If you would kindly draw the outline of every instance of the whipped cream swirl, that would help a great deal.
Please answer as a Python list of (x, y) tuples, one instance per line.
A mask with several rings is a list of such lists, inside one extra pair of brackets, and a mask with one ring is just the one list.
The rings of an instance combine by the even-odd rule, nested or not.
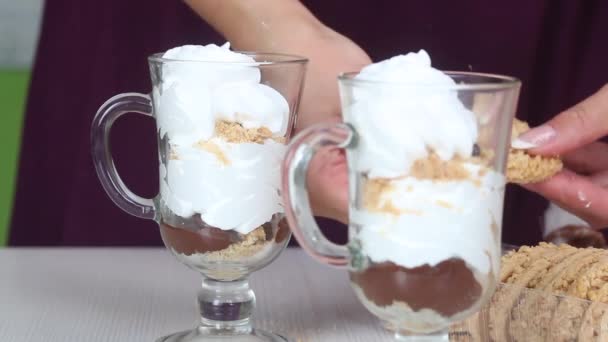
[(154, 105), (160, 139), (168, 139), (171, 154), (166, 165), (160, 164), (161, 186), (161, 195), (163, 202), (174, 214), (186, 218), (198, 213), (206, 224), (225, 230), (235, 230), (245, 235), (270, 220), (274, 214), (284, 212), (279, 192), (280, 180), (280, 164), (286, 148), (284, 144), (273, 139), (266, 139), (263, 143), (245, 142), (237, 143), (229, 142), (215, 133), (216, 122), (223, 121), (238, 123), (245, 129), (266, 128), (276, 137), (286, 136), (289, 122), (289, 106), (286, 100), (278, 91), (261, 83), (261, 74), (258, 63), (250, 56), (232, 51), (228, 43), (222, 46), (211, 44), (204, 46), (187, 45), (168, 50), (163, 56), (162, 83), (153, 89)]
[[(475, 116), (459, 100), (457, 92), (449, 88), (455, 84), (454, 80), (442, 72), (431, 67), (430, 57), (423, 49), (418, 52), (401, 55), (367, 66), (354, 79), (371, 82), (354, 88), (352, 95), (354, 100), (351, 108), (346, 113), (348, 121), (353, 123), (361, 137), (358, 156), (354, 164), (358, 171), (367, 173), (371, 177), (396, 177), (408, 171), (415, 160), (425, 158), (430, 148), (443, 160), (450, 160), (456, 155), (464, 157), (470, 156), (477, 138), (477, 124)], [(372, 83), (379, 80), (383, 83)]]
[[(433, 68), (428, 54), (422, 50), (417, 53), (397, 56), (365, 67), (355, 78), (352, 87), (350, 107), (344, 109), (345, 120), (354, 126), (358, 135), (356, 151), (351, 151), (347, 157), (359, 176), (370, 180), (381, 178), (390, 184), (378, 197), (376, 207), (390, 207), (393, 212), (368, 210), (364, 208), (351, 210), (351, 223), (361, 227), (358, 236), (363, 252), (375, 263), (390, 261), (409, 269), (426, 264), (432, 266), (451, 258), (461, 258), (471, 267), (484, 274), (498, 271), (500, 232), (505, 179), (502, 174), (470, 160), (478, 135), (477, 117), (459, 99), (454, 80), (439, 70)], [(418, 178), (410, 175), (410, 170), (415, 161), (427, 159), (432, 152), (445, 162), (461, 156), (462, 166), (471, 177), (438, 180)]]

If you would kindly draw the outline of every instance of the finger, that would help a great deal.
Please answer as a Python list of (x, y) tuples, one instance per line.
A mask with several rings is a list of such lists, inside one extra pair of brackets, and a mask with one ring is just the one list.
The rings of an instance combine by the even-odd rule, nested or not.
[(590, 177), (592, 182), (606, 189), (608, 189), (608, 170), (606, 170), (595, 174)]
[(530, 152), (546, 155), (560, 155), (590, 143), (608, 134), (608, 84), (593, 95), (571, 108), (561, 113), (546, 123), (531, 130), (521, 135), (518, 139), (535, 146)]
[(320, 149), (315, 155), (311, 161), (307, 175), (307, 181), (309, 192), (311, 206), (315, 215), (318, 216), (328, 217), (345, 223), (348, 222), (348, 176), (346, 158), (343, 150), (333, 147), (326, 146)]
[(591, 178), (580, 176), (569, 170), (564, 170), (547, 181), (539, 183), (525, 185), (526, 188), (543, 196), (588, 222), (592, 228), (603, 228), (608, 226), (608, 190), (605, 188), (593, 182)]
[(589, 175), (608, 170), (608, 144), (600, 142), (595, 142), (564, 155), (562, 159), (568, 168), (580, 174), (584, 174)]

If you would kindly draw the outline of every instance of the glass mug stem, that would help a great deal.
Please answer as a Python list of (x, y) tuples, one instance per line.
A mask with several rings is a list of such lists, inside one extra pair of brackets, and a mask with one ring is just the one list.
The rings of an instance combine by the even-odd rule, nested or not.
[(312, 213), (307, 188), (307, 174), (310, 163), (316, 153), (325, 148), (345, 148), (352, 142), (354, 132), (348, 124), (336, 123), (332, 124), (321, 124), (310, 127), (300, 133), (291, 143), (283, 164), (283, 172), (282, 185), (286, 216), (292, 231), (303, 249), (320, 262), (336, 266), (347, 266), (349, 254), (347, 247), (333, 243), (326, 238), (317, 225)]
[(238, 334), (249, 333), (252, 331), (251, 320), (255, 305), (255, 294), (250, 288), (248, 279), (233, 281), (229, 283), (208, 279), (204, 279), (202, 283), (202, 287), (198, 295), (198, 303), (203, 329), (216, 329), (220, 326), (223, 331), (233, 331)]

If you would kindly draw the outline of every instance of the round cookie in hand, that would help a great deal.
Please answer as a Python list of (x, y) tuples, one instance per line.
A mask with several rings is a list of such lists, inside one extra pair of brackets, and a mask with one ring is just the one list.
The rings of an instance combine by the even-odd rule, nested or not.
[[(559, 157), (549, 157), (529, 154), (526, 149), (517, 149), (512, 147), (509, 151), (506, 174), (508, 182), (523, 184), (541, 182), (551, 177), (563, 169), (563, 163)], [(512, 130), (512, 141), (526, 131), (530, 129), (527, 123), (514, 118)]]

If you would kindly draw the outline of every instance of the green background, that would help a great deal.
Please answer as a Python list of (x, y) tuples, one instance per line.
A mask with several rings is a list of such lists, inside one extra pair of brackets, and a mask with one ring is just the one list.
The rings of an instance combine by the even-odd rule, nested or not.
[(11, 214), (14, 192), (15, 180), (23, 118), (23, 113), (29, 79), (29, 70), (0, 69), (0, 172), (0, 247), (6, 244), (8, 229)]

